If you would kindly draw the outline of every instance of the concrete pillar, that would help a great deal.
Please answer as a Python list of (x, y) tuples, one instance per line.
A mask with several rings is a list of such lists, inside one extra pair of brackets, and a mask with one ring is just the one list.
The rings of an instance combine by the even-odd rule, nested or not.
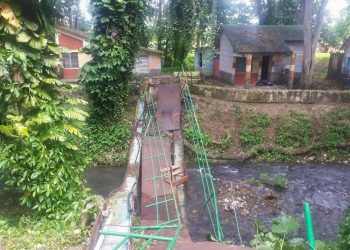
[(288, 85), (289, 89), (292, 89), (293, 87), (294, 78), (295, 74), (296, 56), (296, 54), (292, 54), (291, 56), (290, 63), (289, 72), (288, 81)]
[(235, 84), (235, 80), (236, 68), (236, 58), (234, 55), (233, 59), (232, 70), (232, 84), (234, 85)]
[(249, 85), (251, 82), (251, 78), (252, 62), (252, 56), (253, 55), (249, 54), (247, 55), (246, 56), (246, 64), (245, 81), (245, 85)]

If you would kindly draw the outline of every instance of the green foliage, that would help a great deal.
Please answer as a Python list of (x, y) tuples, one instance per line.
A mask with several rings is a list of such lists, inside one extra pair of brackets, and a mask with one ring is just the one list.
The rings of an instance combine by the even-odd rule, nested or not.
[(283, 176), (279, 175), (275, 175), (271, 177), (266, 173), (262, 173), (261, 175), (260, 173), (260, 182), (266, 185), (274, 187), (278, 189), (284, 189), (288, 188), (289, 184), (288, 179)]
[(259, 161), (264, 162), (294, 162), (296, 161), (295, 156), (294, 156), (290, 154), (284, 154), (277, 151), (267, 151), (269, 152), (265, 152), (260, 156)]
[(291, 111), (288, 116), (279, 119), (279, 123), (277, 128), (276, 139), (276, 145), (285, 148), (294, 147), (299, 148), (308, 146), (309, 144), (312, 131), (312, 123), (310, 118), (305, 115), (295, 112)]
[(336, 240), (336, 244), (337, 250), (345, 250), (350, 249), (350, 206), (347, 211), (346, 216), (344, 220), (340, 226), (340, 229)]
[(271, 124), (270, 120), (267, 115), (268, 114), (251, 111), (243, 115), (239, 110), (235, 112), (240, 122), (245, 127), (240, 131), (239, 136), (240, 143), (245, 147), (251, 149), (262, 144), (265, 138), (265, 131), (267, 127)]
[(83, 132), (86, 137), (82, 140), (81, 148), (82, 152), (90, 163), (97, 166), (102, 165), (117, 165), (119, 166), (125, 164), (127, 160), (129, 146), (129, 142), (131, 138), (132, 133), (131, 129), (131, 125), (129, 126), (127, 121), (123, 121), (115, 122), (112, 121), (106, 124), (100, 121), (95, 121), (91, 122), (86, 126), (84, 127)]
[[(12, 250), (23, 249), (64, 249), (84, 243), (88, 235), (88, 231), (85, 225), (78, 225), (67, 223), (63, 220), (53, 220), (45, 218), (39, 218), (30, 213), (27, 209), (19, 207), (18, 192), (1, 189), (0, 192), (0, 199), (1, 203), (0, 208), (0, 246), (6, 249)], [(95, 206), (93, 201), (86, 208), (92, 212), (90, 208)]]
[(184, 136), (186, 140), (190, 142), (192, 141), (199, 140), (199, 138), (202, 138), (203, 145), (207, 148), (212, 146), (213, 145), (213, 141), (211, 137), (205, 132), (194, 130), (191, 128), (185, 128), (184, 131)]
[[(304, 250), (309, 249), (306, 244), (302, 238), (294, 238), (290, 239), (290, 236), (294, 233), (298, 231), (300, 225), (296, 218), (284, 214), (279, 217), (273, 221), (273, 223), (269, 232), (265, 225), (261, 221), (257, 220), (256, 223), (257, 233), (251, 242), (251, 246), (258, 250)], [(330, 250), (331, 248), (327, 247), (325, 243), (316, 239), (316, 250)]]
[[(88, 196), (83, 184), (81, 176), (85, 166), (85, 162), (77, 147), (76, 143), (82, 137), (80, 128), (87, 114), (77, 107), (87, 103), (83, 100), (70, 98), (59, 94), (59, 90), (64, 89), (68, 91), (74, 87), (56, 80), (56, 71), (60, 50), (54, 42), (53, 27), (54, 15), (49, 16), (54, 12), (52, 1), (11, 1), (0, 2), (0, 62), (1, 66), (0, 103), (0, 134), (4, 142), (0, 157), (0, 177), (6, 185), (14, 188), (19, 191), (21, 204), (51, 218), (60, 218), (66, 221), (74, 220), (78, 218)], [(75, 138), (69, 142), (68, 138)]]
[(253, 2), (256, 13), (259, 19), (259, 24), (264, 25), (291, 25), (298, 24), (298, 12), (300, 9), (300, 0), (284, 0), (270, 1), (254, 0)]
[(184, 63), (184, 61), (192, 46), (194, 26), (193, 12), (195, 8), (194, 1), (182, 0), (170, 0), (169, 11), (170, 15), (171, 27), (171, 56), (171, 66), (178, 66)]
[(251, 242), (251, 246), (259, 250), (306, 250), (306, 247), (304, 245), (303, 239), (296, 238), (289, 240), (288, 237), (299, 229), (299, 225), (298, 221), (294, 218), (286, 215), (282, 215), (282, 216), (273, 221), (270, 232), (267, 231), (265, 226), (260, 222), (256, 224), (258, 233), (256, 234)]
[(122, 116), (129, 94), (129, 83), (131, 79), (134, 64), (139, 48), (141, 33), (143, 28), (145, 0), (135, 0), (131, 1), (119, 0), (93, 0), (91, 3), (94, 9), (93, 14), (95, 18), (94, 27), (89, 45), (85, 51), (93, 56), (93, 59), (83, 67), (81, 81), (85, 87), (91, 104), (91, 116), (96, 119), (111, 118), (117, 118)]
[(335, 25), (331, 24), (333, 22), (331, 21), (327, 22), (323, 27), (321, 35), (321, 44), (325, 46), (333, 46), (337, 48), (340, 48), (345, 41), (350, 35), (350, 5), (348, 5), (344, 10), (340, 12), (338, 17), (337, 18)]
[(192, 52), (191, 54), (188, 54), (184, 60), (183, 66), (185, 71), (194, 71), (195, 69), (194, 64), (195, 56)]
[(232, 144), (232, 138), (230, 137), (225, 137), (227, 138), (223, 138), (221, 141), (220, 148), (220, 152), (226, 152), (231, 148)]
[(323, 143), (328, 146), (337, 145), (346, 142), (350, 141), (350, 111), (347, 109), (335, 109), (323, 115), (322, 119), (322, 123), (324, 130), (325, 130), (324, 135)]

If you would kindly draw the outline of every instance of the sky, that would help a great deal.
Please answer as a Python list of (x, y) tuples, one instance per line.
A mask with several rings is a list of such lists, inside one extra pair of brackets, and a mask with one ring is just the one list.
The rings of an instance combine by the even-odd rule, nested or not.
[[(341, 16), (340, 14), (342, 10), (344, 10), (347, 5), (350, 1), (350, 0), (329, 0), (329, 2), (327, 8), (328, 11), (331, 16), (335, 19), (339, 18)], [(80, 7), (82, 12), (87, 20), (89, 20), (92, 18), (90, 13), (88, 12), (88, 8), (87, 8), (89, 0), (80, 0)], [(237, 2), (248, 3), (251, 1), (249, 0), (231, 0), (233, 2)]]

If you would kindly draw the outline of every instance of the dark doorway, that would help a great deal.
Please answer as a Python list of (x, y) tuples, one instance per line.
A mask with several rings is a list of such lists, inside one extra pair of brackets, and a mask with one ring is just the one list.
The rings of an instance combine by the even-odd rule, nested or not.
[(270, 60), (270, 56), (263, 56), (262, 59), (262, 66), (261, 79), (264, 80), (268, 80), (269, 74), (269, 68)]

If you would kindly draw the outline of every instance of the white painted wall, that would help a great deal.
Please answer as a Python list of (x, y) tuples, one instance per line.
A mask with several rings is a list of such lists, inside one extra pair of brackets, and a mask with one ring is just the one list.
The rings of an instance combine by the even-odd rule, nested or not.
[(148, 56), (139, 56), (135, 61), (134, 70), (133, 68), (133, 73), (140, 74), (149, 74), (150, 70), (149, 69), (149, 60)]
[(233, 48), (229, 40), (225, 34), (223, 32), (220, 38), (220, 71), (223, 71), (227, 73), (232, 74), (233, 56)]

